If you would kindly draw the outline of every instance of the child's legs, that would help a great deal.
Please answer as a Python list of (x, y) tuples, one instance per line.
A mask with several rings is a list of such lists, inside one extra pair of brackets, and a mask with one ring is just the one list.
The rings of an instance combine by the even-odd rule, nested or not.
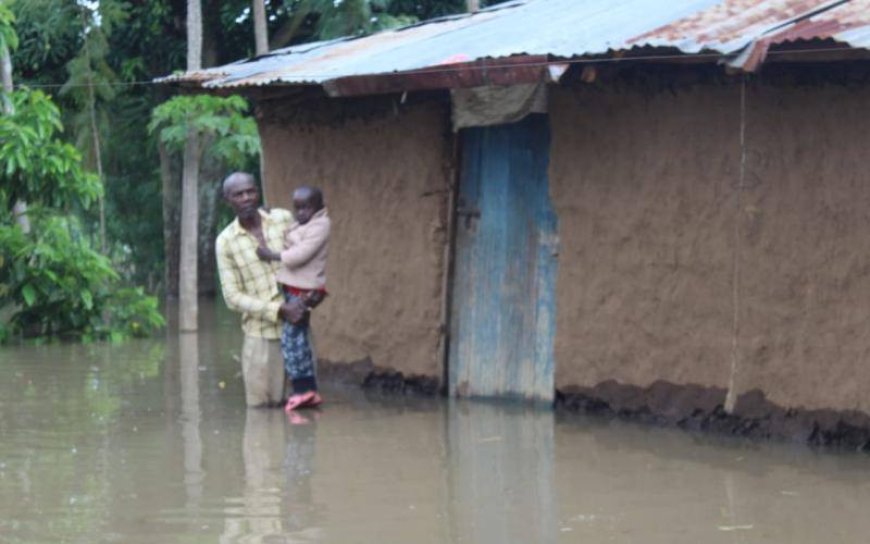
[[(291, 380), (293, 388), (293, 393), (300, 393), (317, 390), (314, 365), (314, 355), (311, 347), (309, 326), (307, 322), (295, 325), (284, 321), (281, 342), (282, 351), (286, 371)], [(296, 297), (285, 293), (285, 300), (290, 301)]]

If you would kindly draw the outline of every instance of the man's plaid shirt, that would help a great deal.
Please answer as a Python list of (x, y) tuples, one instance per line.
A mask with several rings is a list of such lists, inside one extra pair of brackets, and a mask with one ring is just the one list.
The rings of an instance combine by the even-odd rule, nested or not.
[[(245, 334), (250, 336), (272, 339), (280, 338), (281, 325), (278, 312), (283, 299), (275, 279), (280, 262), (263, 262), (256, 255), (258, 243), (254, 236), (241, 227), (236, 219), (218, 235), (216, 242), (216, 252), (218, 269), (224, 298), (229, 308), (242, 313), (242, 327)], [(270, 250), (279, 251), (283, 248), (284, 236), (293, 219), (292, 214), (285, 209), (272, 209), (267, 212), (260, 209), (263, 233)]]

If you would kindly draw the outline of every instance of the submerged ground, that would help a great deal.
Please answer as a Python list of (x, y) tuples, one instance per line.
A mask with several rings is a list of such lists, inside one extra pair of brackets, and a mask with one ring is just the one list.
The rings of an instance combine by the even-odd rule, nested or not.
[(601, 542), (660, 544), (861, 542), (870, 531), (870, 456), (816, 451), (797, 446), (751, 442), (572, 416), (509, 405), (367, 395), (353, 388), (328, 388), (326, 405), (299, 425), (290, 424), (281, 410), (245, 410), (237, 359), (241, 336), (235, 315), (206, 308), (200, 334), (138, 341), (117, 346), (59, 344), (0, 348), (0, 543), (112, 542), (267, 542), (414, 543)]

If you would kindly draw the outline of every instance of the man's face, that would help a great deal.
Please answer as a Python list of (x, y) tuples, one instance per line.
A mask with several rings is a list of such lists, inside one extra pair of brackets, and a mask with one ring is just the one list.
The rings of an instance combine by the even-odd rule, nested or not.
[(249, 217), (257, 212), (259, 205), (259, 195), (255, 184), (250, 180), (239, 180), (229, 186), (224, 197), (237, 216), (242, 217)]
[(294, 196), (293, 204), (294, 208), (294, 218), (301, 224), (306, 224), (317, 211), (311, 198), (306, 196)]

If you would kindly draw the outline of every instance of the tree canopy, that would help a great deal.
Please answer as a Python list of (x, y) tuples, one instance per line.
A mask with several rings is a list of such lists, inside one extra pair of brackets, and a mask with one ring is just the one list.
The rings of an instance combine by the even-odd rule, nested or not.
[[(93, 202), (103, 195), (102, 186), (98, 178), (84, 168), (80, 152), (62, 137), (61, 112), (48, 95), (25, 87), (9, 93), (3, 92), (6, 105), (0, 120), (0, 311), (8, 316), (0, 322), (0, 341), (15, 335), (72, 335), (86, 338), (107, 337), (116, 338), (142, 334), (163, 324), (155, 299), (144, 295), (142, 290), (124, 286), (110, 259), (94, 250), (82, 221)], [(0, 34), (3, 47), (14, 48), (18, 42), (12, 24), (14, 19), (4, 6), (0, 6)], [(19, 222), (20, 209), (14, 205), (26, 201), (27, 228)]]
[[(179, 96), (170, 100), (172, 89), (152, 83), (154, 78), (185, 68), (185, 0), (0, 0), (0, 49), (11, 52), (17, 90), (2, 97), (9, 109), (0, 120), (0, 337), (24, 334), (77, 334), (89, 337), (135, 334), (160, 325), (156, 302), (144, 295), (141, 286), (154, 293), (171, 293), (173, 257), (172, 226), (178, 224), (178, 188), (173, 181), (182, 144), (190, 129), (202, 134), (206, 162), (200, 184), (202, 269), (214, 268), (209, 245), (219, 218), (217, 185), (226, 168), (256, 168), (259, 143), (249, 104), (238, 97)], [(271, 0), (265, 4), (270, 48), (345, 35), (359, 35), (465, 10), (465, 0)], [(203, 66), (210, 66), (254, 55), (251, 0), (201, 0), (203, 16)], [(25, 202), (33, 229), (29, 234), (16, 225), (15, 203)]]

